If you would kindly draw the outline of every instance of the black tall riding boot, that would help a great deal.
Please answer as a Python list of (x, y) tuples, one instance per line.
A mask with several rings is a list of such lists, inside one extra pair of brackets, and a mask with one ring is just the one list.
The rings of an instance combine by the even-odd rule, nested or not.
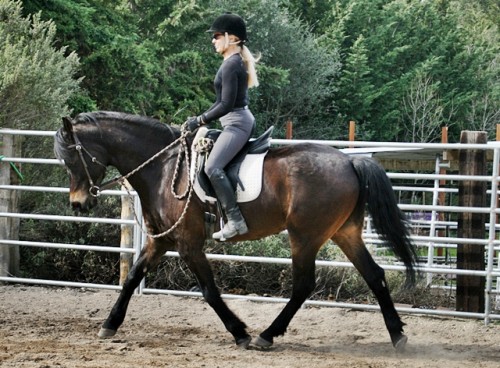
[(210, 178), (211, 183), (225, 213), (227, 218), (227, 222), (221, 230), (212, 235), (213, 239), (222, 241), (226, 239), (231, 238), (239, 234), (244, 234), (248, 232), (248, 228), (237, 204), (235, 192), (231, 184), (224, 171), (220, 169), (216, 169), (212, 174)]

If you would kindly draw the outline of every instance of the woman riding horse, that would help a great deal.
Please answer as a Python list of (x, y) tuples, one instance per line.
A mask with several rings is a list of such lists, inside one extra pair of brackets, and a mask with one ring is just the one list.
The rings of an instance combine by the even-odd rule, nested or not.
[(248, 228), (237, 203), (235, 192), (224, 170), (226, 166), (242, 148), (249, 139), (255, 128), (255, 119), (248, 107), (248, 88), (257, 86), (258, 82), (255, 67), (256, 60), (245, 45), (248, 39), (244, 20), (236, 14), (226, 13), (216, 19), (208, 31), (212, 33), (212, 42), (217, 53), (221, 54), (224, 60), (216, 75), (214, 83), (216, 94), (216, 101), (208, 111), (185, 122), (186, 130), (193, 131), (203, 125), (220, 118), (223, 130), (216, 142), (206, 162), (205, 171), (210, 181), (227, 218), (227, 222), (219, 232), (215, 232), (212, 236), (214, 240), (223, 240), (232, 238), (236, 235), (241, 235), (248, 232)]

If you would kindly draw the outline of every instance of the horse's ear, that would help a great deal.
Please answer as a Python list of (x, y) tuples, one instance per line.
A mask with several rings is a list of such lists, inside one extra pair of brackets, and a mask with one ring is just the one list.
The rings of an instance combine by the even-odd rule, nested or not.
[(74, 141), (73, 126), (73, 122), (71, 118), (69, 117), (63, 117), (62, 119), (63, 123), (63, 127), (58, 130), (58, 136), (59, 136), (65, 141), (69, 143), (75, 143)]
[(73, 126), (72, 119), (69, 117), (64, 117), (62, 118), (63, 122), (63, 127), (65, 131), (65, 132), (71, 136), (73, 132)]

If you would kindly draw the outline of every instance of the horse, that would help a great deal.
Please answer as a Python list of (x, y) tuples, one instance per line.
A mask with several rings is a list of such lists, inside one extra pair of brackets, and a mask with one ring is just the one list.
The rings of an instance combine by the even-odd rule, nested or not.
[[(362, 239), (365, 212), (367, 208), (378, 234), (405, 266), (407, 283), (412, 286), (416, 279), (417, 257), (415, 247), (410, 238), (409, 223), (399, 208), (388, 176), (380, 164), (370, 157), (349, 156), (332, 147), (319, 144), (305, 143), (270, 148), (264, 160), (262, 190), (257, 199), (239, 205), (248, 225), (249, 233), (235, 236), (231, 241), (255, 240), (287, 230), (291, 249), (292, 267), (292, 292), (289, 300), (270, 326), (253, 339), (247, 331), (247, 326), (224, 302), (216, 285), (211, 267), (203, 249), (208, 234), (204, 218), (205, 204), (190, 189), (190, 176), (187, 164), (193, 139), (179, 128), (147, 117), (116, 112), (82, 112), (74, 118), (66, 117), (55, 136), (54, 151), (57, 158), (63, 161), (70, 175), (70, 204), (76, 211), (87, 211), (95, 205), (99, 192), (110, 184), (103, 183), (108, 165), (115, 167), (122, 176), (111, 183), (127, 179), (140, 198), (145, 227), (149, 235), (137, 260), (131, 268), (116, 301), (98, 334), (102, 339), (114, 336), (124, 320), (129, 302), (134, 291), (146, 274), (156, 266), (166, 251), (177, 251), (194, 275), (204, 298), (218, 316), (238, 347), (249, 348), (250, 344), (258, 348), (270, 348), (276, 337), (284, 335), (293, 317), (315, 288), (315, 257), (324, 243), (331, 240), (340, 248), (364, 279), (378, 301), (392, 344), (397, 351), (403, 350), (408, 340), (403, 330), (404, 325), (394, 306), (386, 281), (384, 271), (373, 259)], [(182, 196), (176, 191), (185, 191)]]

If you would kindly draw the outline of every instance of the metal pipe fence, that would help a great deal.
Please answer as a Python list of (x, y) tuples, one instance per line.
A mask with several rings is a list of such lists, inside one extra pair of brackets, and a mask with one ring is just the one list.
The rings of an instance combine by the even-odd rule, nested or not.
[[(430, 310), (415, 308), (397, 307), (399, 312), (432, 315), (441, 315), (483, 319), (487, 323), (491, 320), (500, 319), (500, 271), (498, 255), (500, 248), (500, 240), (497, 240), (500, 227), (497, 223), (497, 216), (500, 211), (497, 207), (500, 143), (492, 142), (485, 145), (475, 144), (390, 143), (380, 142), (311, 141), (273, 139), (272, 145), (284, 145), (311, 142), (339, 147), (358, 147), (341, 149), (348, 154), (368, 154), (385, 150), (417, 151), (463, 149), (488, 150), (493, 151), (493, 161), (491, 173), (483, 176), (442, 175), (437, 170), (441, 163), (438, 155), (436, 159), (436, 169), (434, 173), (409, 173), (388, 172), (396, 193), (416, 193), (433, 195), (431, 204), (417, 204), (399, 203), (400, 208), (409, 215), (410, 223), (415, 231), (412, 238), (421, 251), (426, 253), (425, 262), (419, 268), (420, 272), (427, 274), (429, 284), (433, 283), (433, 275), (440, 274), (453, 276), (460, 275), (472, 275), (486, 278), (485, 305), (485, 313), (473, 313), (448, 310)], [(26, 241), (11, 239), (0, 239), (0, 245), (20, 247), (30, 247), (130, 254), (137, 258), (144, 240), (144, 235), (141, 230), (142, 224), (134, 220), (76, 216), (62, 216), (51, 214), (0, 212), (0, 217), (47, 221), (67, 221), (134, 226), (134, 248), (121, 248), (114, 245), (105, 246)], [(459, 189), (440, 186), (439, 181), (458, 182), (463, 180), (475, 180), (489, 183), (488, 195), (490, 199), (488, 207), (462, 207), (454, 205), (438, 205), (436, 199), (440, 193), (455, 197)], [(452, 264), (443, 264), (435, 253), (436, 249), (456, 250), (458, 244), (473, 244), (484, 247), (485, 251), (486, 266), (485, 270), (468, 270), (458, 269)], [(463, 239), (452, 235), (456, 233), (457, 220), (439, 220), (437, 213), (452, 216), (460, 212), (481, 213), (489, 216), (483, 239)], [(384, 251), (382, 243), (371, 229), (370, 219), (367, 218), (363, 237), (381, 267), (393, 271), (403, 271), (404, 267), (393, 259), (377, 255)], [(106, 285), (100, 284), (1, 276), (0, 281), (41, 285), (94, 288), (120, 290), (120, 285)], [(291, 259), (215, 254), (206, 254), (210, 260), (229, 262), (253, 262), (279, 264), (291, 264)], [(0, 190), (13, 191), (29, 191), (49, 193), (69, 193), (68, 188), (58, 187), (15, 185), (0, 185)], [(0, 163), (21, 163), (29, 165), (62, 165), (58, 160), (51, 158), (35, 158), (3, 157)], [(313, 305), (372, 310), (379, 308), (375, 305), (366, 305), (326, 301), (308, 300), (306, 304)], [(153, 293), (190, 296), (202, 296), (197, 292), (148, 288), (144, 282), (138, 287), (138, 293)], [(55, 132), (0, 129), (0, 135), (13, 135), (53, 137)], [(223, 298), (232, 298), (271, 302), (287, 302), (286, 298), (223, 294)], [(135, 192), (128, 193), (121, 190), (104, 190), (101, 196), (127, 196), (131, 194), (140, 218), (140, 205)], [(331, 260), (317, 260), (317, 267), (332, 267), (353, 268), (350, 262)], [(412, 219), (413, 214), (430, 214), (429, 219)], [(400, 182), (418, 180), (425, 184), (417, 186)], [(179, 257), (178, 252), (167, 252), (166, 257)], [(437, 234), (444, 229), (448, 230), (448, 234)], [(493, 299), (496, 295), (497, 301), (496, 307)]]

